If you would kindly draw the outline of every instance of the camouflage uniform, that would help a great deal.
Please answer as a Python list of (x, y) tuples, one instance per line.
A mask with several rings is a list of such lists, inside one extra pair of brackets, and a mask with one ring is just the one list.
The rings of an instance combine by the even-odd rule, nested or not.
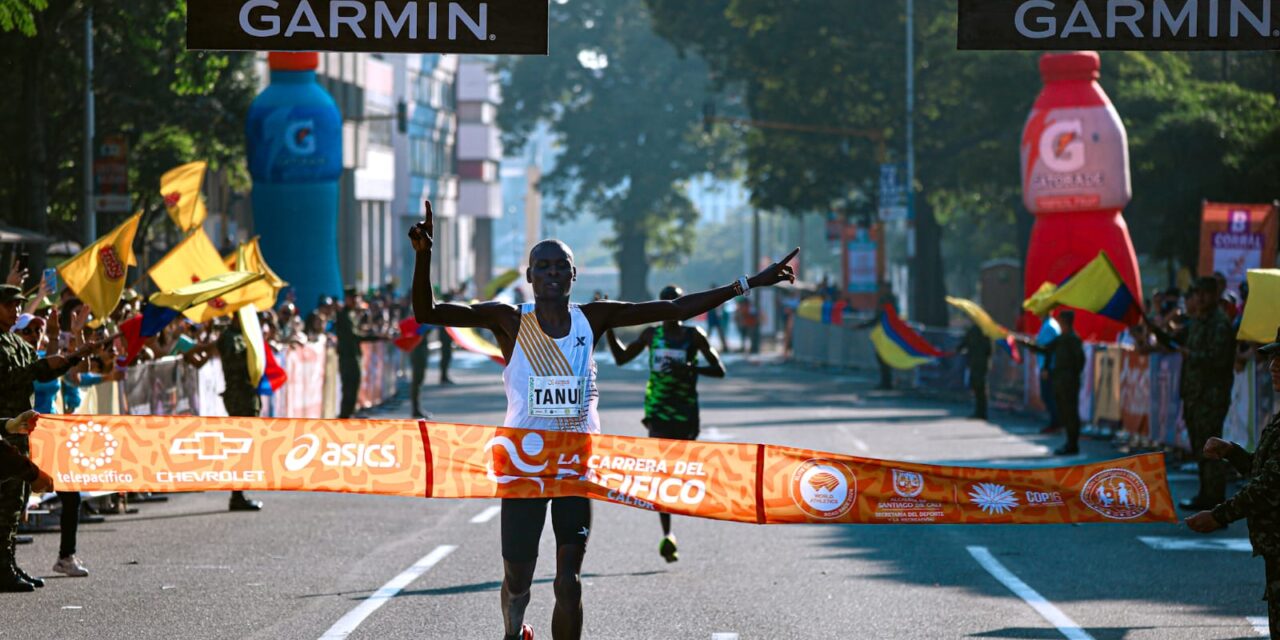
[(1191, 450), (1199, 462), (1200, 488), (1198, 498), (1201, 503), (1210, 505), (1222, 502), (1225, 497), (1226, 482), (1225, 465), (1222, 461), (1204, 459), (1201, 455), (1206, 441), (1211, 437), (1222, 437), (1225, 419), (1230, 407), (1235, 349), (1235, 340), (1230, 321), (1220, 308), (1215, 307), (1212, 313), (1192, 321), (1187, 329), (1185, 344), (1188, 352), (1184, 357), (1181, 373), (1180, 390), (1184, 418), (1190, 439)]
[(244, 417), (255, 417), (260, 415), (261, 401), (256, 389), (250, 380), (248, 366), (248, 346), (238, 321), (224, 331), (217, 341), (216, 345), (222, 365), (226, 388), (222, 395), (228, 415)]
[(1212, 509), (1213, 516), (1222, 526), (1246, 517), (1254, 555), (1261, 555), (1265, 561), (1266, 585), (1263, 598), (1268, 602), (1272, 638), (1280, 638), (1280, 413), (1262, 429), (1256, 451), (1251, 454), (1236, 444), (1225, 458), (1236, 470), (1249, 479), (1247, 484), (1233, 497)]
[(988, 413), (987, 380), (989, 367), (989, 363), (992, 351), (991, 341), (978, 326), (974, 325), (969, 328), (964, 337), (959, 351), (967, 355), (967, 361), (970, 387), (973, 393), (975, 402), (974, 417), (985, 420)]
[[(0, 416), (15, 416), (32, 409), (32, 397), (35, 382), (48, 382), (62, 376), (72, 365), (55, 368), (45, 359), (38, 359), (34, 349), (17, 335), (9, 332), (0, 332)], [(0, 482), (0, 573), (6, 572), (13, 563), (13, 550), (20, 518), (29, 492), (29, 485), (25, 480), (13, 478)], [(0, 436), (15, 447), (24, 455), (29, 455), (27, 435), (7, 434), (0, 428)]]

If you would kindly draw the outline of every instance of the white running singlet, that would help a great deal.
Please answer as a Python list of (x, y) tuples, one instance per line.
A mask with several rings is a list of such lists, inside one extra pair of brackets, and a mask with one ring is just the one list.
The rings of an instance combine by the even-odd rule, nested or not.
[(502, 374), (507, 398), (507, 411), (504, 425), (509, 427), (550, 431), (567, 431), (597, 434), (601, 432), (598, 410), (598, 391), (596, 385), (596, 367), (593, 357), (594, 336), (589, 323), (577, 304), (569, 304), (571, 327), (565, 338), (553, 339), (543, 331), (534, 312), (535, 303), (520, 304), (521, 319), (512, 355)]

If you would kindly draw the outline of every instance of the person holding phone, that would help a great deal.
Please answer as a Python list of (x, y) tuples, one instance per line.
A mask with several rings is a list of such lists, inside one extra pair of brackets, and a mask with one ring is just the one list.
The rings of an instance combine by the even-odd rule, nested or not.
[[(432, 209), (428, 200), (425, 220), (410, 228), (409, 237), (416, 255), (411, 299), (417, 322), (442, 326), (486, 328), (493, 333), (506, 361), (503, 377), (507, 400), (506, 427), (600, 434), (595, 364), (592, 355), (596, 338), (613, 328), (669, 321), (688, 320), (754, 288), (796, 281), (790, 262), (799, 252), (799, 248), (754, 276), (743, 276), (731, 285), (663, 300), (636, 303), (606, 300), (571, 305), (570, 293), (577, 274), (572, 250), (560, 240), (542, 240), (532, 247), (525, 276), (533, 291), (534, 301), (517, 306), (495, 301), (476, 304), (437, 303), (431, 282), (433, 235)], [(590, 532), (591, 508), (589, 499), (578, 496), (545, 499), (502, 499), (501, 529), (504, 576), (500, 593), (506, 640), (533, 640), (533, 630), (524, 620), (537, 560), (538, 547), (549, 502), (557, 544), (552, 635), (557, 640), (580, 639), (583, 623), (581, 568)], [(563, 395), (536, 393), (553, 385), (577, 389), (577, 393)]]

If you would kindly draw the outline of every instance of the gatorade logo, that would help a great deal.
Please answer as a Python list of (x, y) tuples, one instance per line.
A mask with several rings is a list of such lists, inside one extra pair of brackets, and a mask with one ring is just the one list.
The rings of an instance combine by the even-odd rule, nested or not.
[(1085, 166), (1085, 149), (1082, 122), (1078, 119), (1070, 119), (1055, 122), (1047, 126), (1040, 136), (1039, 145), (1039, 155), (1042, 161), (1049, 170), (1059, 173), (1067, 173), (1077, 171)]
[(296, 155), (310, 155), (316, 152), (317, 146), (316, 138), (314, 134), (315, 122), (311, 119), (293, 121), (286, 127), (284, 141), (286, 146), (290, 152)]

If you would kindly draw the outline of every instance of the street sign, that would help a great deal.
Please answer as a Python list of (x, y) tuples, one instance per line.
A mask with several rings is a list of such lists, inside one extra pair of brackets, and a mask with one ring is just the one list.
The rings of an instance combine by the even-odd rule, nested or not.
[(93, 167), (94, 185), (94, 210), (101, 213), (130, 213), (132, 204), (128, 188), (128, 168), (127, 164), (128, 144), (127, 138), (122, 135), (104, 135), (96, 148)]
[(957, 39), (958, 49), (996, 50), (1280, 50), (1280, 0), (1050, 0), (960, 0)]
[(187, 0), (187, 49), (240, 50), (386, 52), (413, 53), (546, 54), (548, 50), (548, 2), (521, 0), (467, 0), (445, 1), (393, 0)]
[(879, 195), (879, 205), (878, 210), (880, 219), (884, 221), (904, 220), (908, 217), (907, 196), (904, 167), (900, 164), (881, 164)]

